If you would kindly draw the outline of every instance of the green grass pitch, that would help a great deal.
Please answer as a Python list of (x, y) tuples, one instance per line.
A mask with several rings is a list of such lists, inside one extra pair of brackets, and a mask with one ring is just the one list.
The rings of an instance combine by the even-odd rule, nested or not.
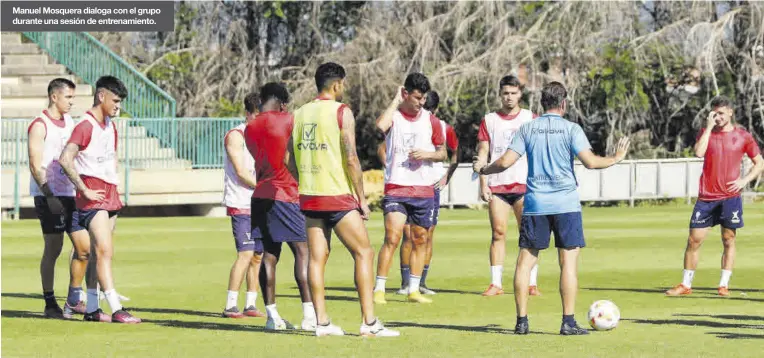
[[(588, 306), (597, 299), (611, 299), (621, 308), (622, 320), (616, 330), (579, 337), (558, 336), (561, 313), (558, 285), (559, 272), (555, 250), (541, 253), (539, 285), (544, 296), (531, 298), (530, 311), (531, 336), (514, 336), (515, 310), (510, 284), (517, 250), (516, 235), (509, 236), (504, 282), (508, 295), (486, 298), (479, 295), (489, 284), (488, 248), (491, 234), (486, 211), (442, 210), (428, 285), (439, 292), (431, 305), (408, 304), (392, 292), (399, 282), (397, 257), (388, 282), (388, 305), (375, 307), (384, 323), (401, 331), (402, 337), (386, 339), (365, 339), (357, 336), (361, 316), (353, 285), (352, 262), (348, 253), (335, 238), (327, 272), (328, 309), (332, 319), (352, 336), (317, 338), (305, 332), (264, 333), (265, 318), (225, 319), (219, 316), (225, 303), (228, 272), (235, 255), (228, 218), (123, 218), (118, 220), (115, 259), (115, 278), (118, 291), (132, 299), (125, 306), (145, 321), (140, 326), (47, 320), (41, 317), (42, 307), (38, 267), (43, 245), (37, 220), (2, 223), (2, 355), (9, 357), (101, 357), (110, 356), (211, 357), (351, 357), (584, 356), (588, 357), (703, 356), (761, 356), (764, 336), (764, 203), (745, 205), (745, 227), (738, 232), (737, 255), (729, 299), (716, 296), (721, 248), (718, 227), (704, 245), (694, 283), (694, 295), (668, 299), (662, 291), (680, 281), (690, 205), (632, 208), (586, 208), (583, 213), (587, 245), (580, 258), (580, 287), (575, 316), (585, 326)], [(283, 317), (299, 325), (302, 311), (291, 271), (292, 254), (284, 249), (278, 277), (278, 307)], [(68, 280), (65, 253), (59, 260), (56, 273), (56, 292), (62, 305)], [(380, 247), (383, 235), (381, 214), (376, 212), (367, 226), (374, 246)], [(264, 308), (260, 296), (257, 307)]]

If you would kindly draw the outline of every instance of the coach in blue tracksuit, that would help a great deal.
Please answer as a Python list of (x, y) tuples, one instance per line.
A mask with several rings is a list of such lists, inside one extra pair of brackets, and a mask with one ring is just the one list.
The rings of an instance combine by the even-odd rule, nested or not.
[(501, 172), (511, 166), (523, 155), (528, 155), (528, 168), (527, 189), (520, 231), (519, 245), (520, 249), (514, 280), (514, 287), (517, 315), (515, 334), (529, 334), (527, 311), (528, 290), (530, 270), (536, 264), (539, 251), (549, 247), (551, 232), (555, 237), (555, 245), (558, 249), (561, 270), (560, 283), (562, 293), (563, 315), (560, 335), (588, 335), (588, 331), (578, 326), (574, 318), (575, 302), (577, 291), (577, 265), (579, 250), (585, 246), (582, 224), (581, 207), (578, 193), (573, 161), (577, 156), (587, 169), (601, 169), (609, 167), (623, 160), (628, 150), (629, 141), (626, 137), (619, 140), (615, 157), (600, 157), (592, 153), (589, 142), (580, 126), (563, 118), (567, 108), (567, 91), (560, 82), (552, 82), (543, 87), (541, 101), (545, 114), (521, 127), (504, 155), (489, 166), (475, 158), (473, 168), (478, 174), (487, 175)]

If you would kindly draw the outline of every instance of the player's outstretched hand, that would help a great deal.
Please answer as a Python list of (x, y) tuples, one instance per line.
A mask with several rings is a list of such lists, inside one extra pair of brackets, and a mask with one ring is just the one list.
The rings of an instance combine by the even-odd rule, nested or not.
[(105, 197), (105, 191), (103, 190), (93, 190), (87, 189), (83, 191), (83, 194), (88, 200), (93, 201), (100, 201), (104, 199)]
[(615, 158), (616, 158), (617, 163), (621, 161), (625, 158), (628, 153), (628, 152), (630, 145), (630, 140), (628, 137), (624, 137), (619, 140), (619, 141), (617, 145)]
[(369, 220), (370, 216), (370, 209), (368, 203), (365, 201), (361, 203), (360, 207), (361, 215), (364, 220)]
[(747, 184), (742, 178), (727, 183), (728, 189), (733, 192), (739, 192), (743, 190)]
[(478, 174), (479, 174), (481, 169), (487, 165), (488, 164), (484, 161), (486, 160), (482, 160), (477, 156), (473, 156), (473, 171)]

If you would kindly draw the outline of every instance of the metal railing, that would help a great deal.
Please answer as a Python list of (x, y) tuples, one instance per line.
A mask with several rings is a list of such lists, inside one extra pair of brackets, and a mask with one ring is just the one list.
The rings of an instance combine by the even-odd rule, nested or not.
[(164, 91), (120, 57), (92, 36), (84, 32), (21, 32), (24, 36), (37, 44), (59, 63), (65, 66), (71, 71), (86, 82), (93, 86), (99, 77), (106, 75), (112, 75), (123, 81), (129, 90), (128, 98), (124, 102), (124, 109), (131, 117), (140, 118), (174, 117), (176, 113), (176, 102), (168, 93)]
[[(167, 169), (215, 169), (223, 167), (225, 155), (224, 138), (227, 132), (242, 122), (243, 118), (117, 118), (118, 142), (118, 155), (120, 166), (124, 171), (124, 186), (129, 189), (131, 171), (138, 170)], [(28, 188), (20, 186), (23, 176), (29, 176), (27, 142), (27, 129), (31, 119), (2, 119), (0, 124), (2, 133), (0, 160), (4, 181), (2, 186), (8, 188), (11, 177), (13, 181), (13, 211), (18, 218), (21, 197), (28, 195)], [(125, 204), (129, 203), (130, 191), (126, 189), (124, 193)], [(8, 195), (4, 189), (3, 196)]]

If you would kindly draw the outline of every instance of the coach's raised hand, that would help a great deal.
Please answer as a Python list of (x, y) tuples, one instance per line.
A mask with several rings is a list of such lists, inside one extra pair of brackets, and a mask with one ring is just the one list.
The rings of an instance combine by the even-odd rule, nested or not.
[(625, 159), (625, 158), (628, 153), (628, 152), (630, 145), (630, 141), (629, 137), (624, 137), (619, 140), (619, 141), (616, 148), (616, 152), (615, 156), (616, 162), (620, 162)]

